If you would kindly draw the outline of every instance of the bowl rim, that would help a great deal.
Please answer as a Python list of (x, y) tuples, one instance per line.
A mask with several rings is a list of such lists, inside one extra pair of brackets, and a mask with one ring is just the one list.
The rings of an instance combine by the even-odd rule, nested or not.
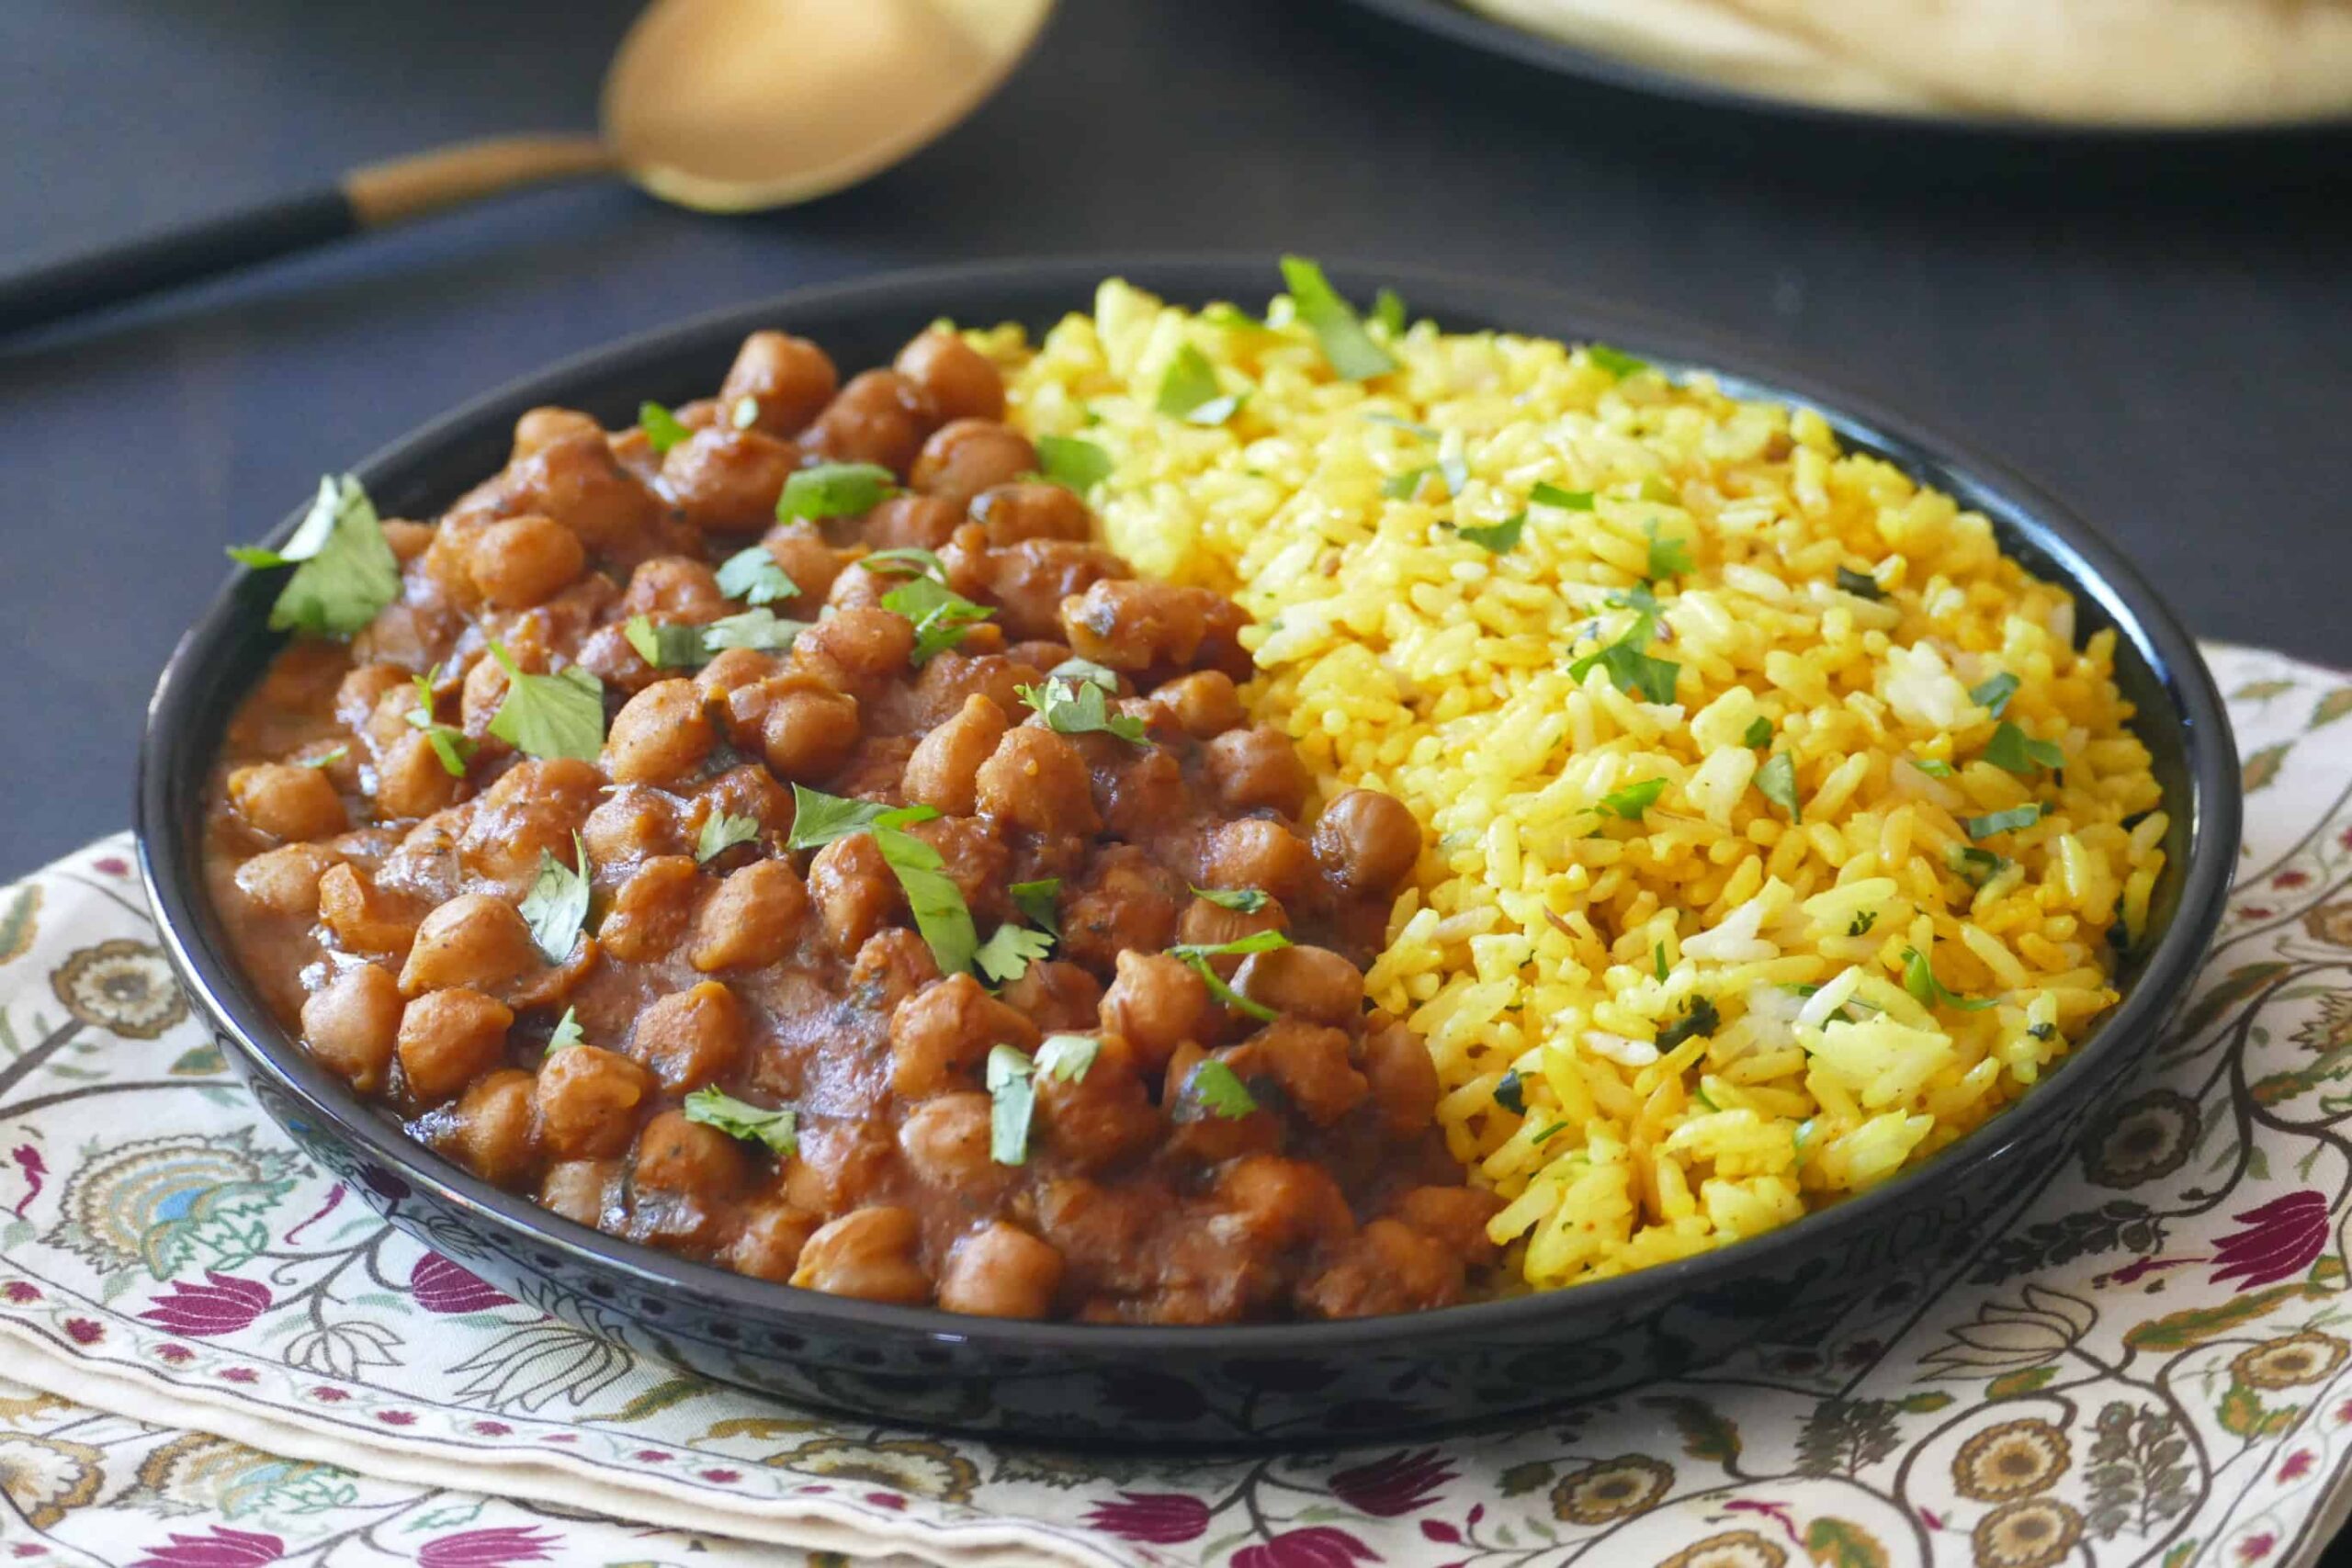
[[(2240, 837), (2240, 779), (2224, 704), (2189, 635), (2136, 570), (2067, 506), (2007, 468), (1864, 398), (1785, 367), (1783, 356), (1703, 328), (1577, 293), (1403, 265), (1349, 260), (1326, 266), (1337, 285), (1356, 293), (1385, 282), (1458, 317), (1533, 323), (1511, 329), (1621, 344), (1669, 369), (1705, 369), (1739, 395), (1766, 396), (1823, 413), (1845, 443), (1860, 443), (2026, 537), (2056, 565), (2071, 592), (2096, 600), (2176, 699), (2187, 761), (2188, 850), (2175, 914), (2118, 1007), (2027, 1094), (1926, 1162), (1867, 1191), (1741, 1242), (1586, 1284), (1401, 1314), (1335, 1321), (1204, 1325), (1135, 1325), (983, 1318), (795, 1290), (594, 1231), (485, 1182), (408, 1134), (313, 1060), (257, 999), (221, 942), (198, 856), (172, 807), (179, 781), (208, 774), (219, 736), (197, 722), (209, 684), (205, 655), (252, 613), (254, 571), (239, 567), (170, 654), (151, 699), (138, 761), (135, 821), (141, 874), (164, 952), (206, 1020), (278, 1090), (370, 1160), (483, 1226), (649, 1291), (690, 1291), (752, 1317), (795, 1318), (813, 1328), (899, 1336), (1011, 1354), (1072, 1353), (1106, 1359), (1148, 1355), (1339, 1353), (1401, 1339), (1492, 1339), (1563, 1314), (1645, 1313), (1729, 1276), (1769, 1270), (1774, 1255), (1815, 1251), (1934, 1192), (1937, 1182), (1986, 1164), (2068, 1112), (2072, 1086), (2106, 1080), (2144, 1052), (2193, 979), (2221, 919)], [(374, 491), (497, 423), (594, 379), (653, 368), (656, 362), (805, 313), (935, 316), (944, 293), (1056, 297), (1055, 311), (1085, 310), (1102, 279), (1121, 277), (1198, 303), (1274, 288), (1272, 256), (1251, 252), (1044, 256), (922, 268), (797, 289), (639, 333), (509, 380), (374, 452), (350, 469)], [(307, 509), (291, 512), (270, 537), (283, 539)]]

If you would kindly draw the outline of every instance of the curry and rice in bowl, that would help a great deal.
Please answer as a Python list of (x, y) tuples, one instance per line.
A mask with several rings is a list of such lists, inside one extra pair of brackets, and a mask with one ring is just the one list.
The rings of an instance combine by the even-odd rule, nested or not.
[(329, 483), (296, 537), (252, 563), (290, 567), (271, 620), (297, 633), (228, 728), (205, 821), (210, 891), (249, 978), (311, 1055), (448, 1158), (583, 1225), (748, 1274), (851, 1297), (999, 1316), (1176, 1325), (1385, 1314), (1617, 1275), (1781, 1226), (1934, 1154), (2022, 1093), (2116, 1000), (2115, 964), (2144, 934), (2168, 820), (2100, 631), (2075, 648), (2071, 599), (2001, 556), (1986, 521), (1837, 443), (1817, 416), (1673, 378), (1612, 350), (1410, 322), (1391, 296), (1361, 317), (1304, 262), (1267, 312), (1180, 310), (1116, 282), (1033, 344), (1020, 329), (932, 330), (847, 383), (819, 344), (759, 332), (713, 396), (614, 430), (563, 409), (526, 415), (509, 464), (431, 522), (380, 519), (356, 483)]

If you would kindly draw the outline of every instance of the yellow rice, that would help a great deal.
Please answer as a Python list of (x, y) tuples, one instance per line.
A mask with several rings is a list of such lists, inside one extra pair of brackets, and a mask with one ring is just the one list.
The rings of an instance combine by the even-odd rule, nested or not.
[[(2075, 647), (2072, 599), (1999, 555), (1987, 522), (1873, 457), (1845, 453), (1815, 412), (1750, 400), (1537, 338), (1373, 326), (1401, 367), (1363, 384), (1339, 378), (1280, 297), (1261, 327), (1229, 310), (1195, 316), (1114, 280), (1033, 349), (1014, 327), (970, 334), (1008, 369), (1013, 420), (1033, 434), (1083, 435), (1116, 461), (1095, 500), (1110, 543), (1145, 572), (1231, 592), (1254, 617), (1252, 711), (1295, 737), (1325, 797), (1358, 784), (1393, 791), (1425, 824), (1425, 850), (1368, 979), (1371, 996), (1425, 1038), (1444, 1088), (1438, 1117), (1455, 1155), (1509, 1202), (1491, 1227), (1531, 1287), (1555, 1288), (1688, 1255), (1783, 1224), (1931, 1155), (2018, 1096), (2114, 1000), (2107, 932), (2119, 919), (2136, 938), (2163, 859), (2161, 795), (2111, 677), (2112, 633)], [(1654, 539), (1687, 547), (1696, 570), (1655, 583), (1666, 629), (1647, 654), (1677, 663), (1671, 705), (1620, 690), (1604, 666), (1573, 679), (1567, 665), (1625, 635), (1638, 611), (1607, 603), (1644, 581)], [(2004, 671), (2020, 682), (2000, 717), (2064, 750), (2064, 769), (2016, 775), (1980, 759), (1998, 723), (1970, 690)], [(1204, 355), (1240, 412), (1213, 426), (1157, 412), (1161, 378), (1183, 344)], [(1758, 766), (1775, 752), (1793, 760), (1802, 824), (1756, 787)], [(2033, 801), (2042, 818), (1972, 847), (1963, 821)], [(1451, 529), (1525, 514), (1517, 546), (1496, 554)], [(1603, 795), (1656, 778), (1668, 783), (1638, 822), (1600, 807)], [(1925, 1007), (1905, 986), (1906, 949), (1927, 955), (1941, 991)], [(1657, 1041), (1704, 998), (1719, 1021), (1661, 1052)], [(1589, 512), (1530, 502), (1537, 483), (1596, 494)], [(1875, 580), (1880, 601), (1833, 586), (1841, 565)], [(1384, 495), (1383, 481), (1425, 468), (1410, 495)], [(1496, 1100), (1514, 1070), (1523, 1115)]]

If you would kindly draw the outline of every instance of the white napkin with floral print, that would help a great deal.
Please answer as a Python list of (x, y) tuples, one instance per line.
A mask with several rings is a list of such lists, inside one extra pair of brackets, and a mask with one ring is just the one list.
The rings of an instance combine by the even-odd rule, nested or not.
[(1171, 1460), (1030, 1450), (816, 1414), (683, 1374), (534, 1312), (389, 1229), (260, 1117), (172, 986), (119, 837), (0, 893), (0, 1544), (26, 1562), (213, 1568), (763, 1562), (786, 1544), (825, 1562), (1351, 1568), (1371, 1563), (1690, 1568), (2275, 1564), (2313, 1561), (2352, 1478), (2352, 1353), (2344, 1235), (2352, 1192), (2352, 679), (2246, 649), (2211, 649), (2244, 748), (2249, 839), (2220, 943), (2187, 1015), (2021, 1217), (1926, 1291), (1893, 1291), (1812, 1346), (1761, 1346), (1728, 1367), (1478, 1436), (1348, 1452)]

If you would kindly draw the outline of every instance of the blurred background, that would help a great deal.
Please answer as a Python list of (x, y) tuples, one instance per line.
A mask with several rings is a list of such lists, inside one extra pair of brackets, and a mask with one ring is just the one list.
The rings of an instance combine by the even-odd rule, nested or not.
[[(318, 478), (509, 377), (645, 327), (801, 285), (967, 258), (1139, 249), (1249, 251), (1285, 251), (1532, 279), (1679, 316), (1759, 342), (1795, 367), (1883, 400), (2043, 482), (2124, 546), (2198, 632), (2352, 665), (2352, 634), (2340, 605), (2352, 569), (2338, 474), (2352, 390), (2352, 233), (2343, 144), (2195, 143), (2138, 153), (1874, 134), (1674, 104), (1455, 49), (1339, 0), (1068, 0), (1012, 83), (958, 130), (874, 181), (802, 207), (738, 220), (695, 216), (606, 180), (535, 190), (0, 344), (0, 581), (6, 593), (0, 728), (14, 748), (0, 819), (0, 878), (124, 824), (143, 700), (170, 646), (226, 574), (221, 546), (259, 536), (310, 494)], [(588, 129), (605, 62), (639, 7), (628, 0), (175, 5), (166, 0), (8, 0), (0, 34), (0, 263), (314, 186), (356, 164), (494, 131)]]

